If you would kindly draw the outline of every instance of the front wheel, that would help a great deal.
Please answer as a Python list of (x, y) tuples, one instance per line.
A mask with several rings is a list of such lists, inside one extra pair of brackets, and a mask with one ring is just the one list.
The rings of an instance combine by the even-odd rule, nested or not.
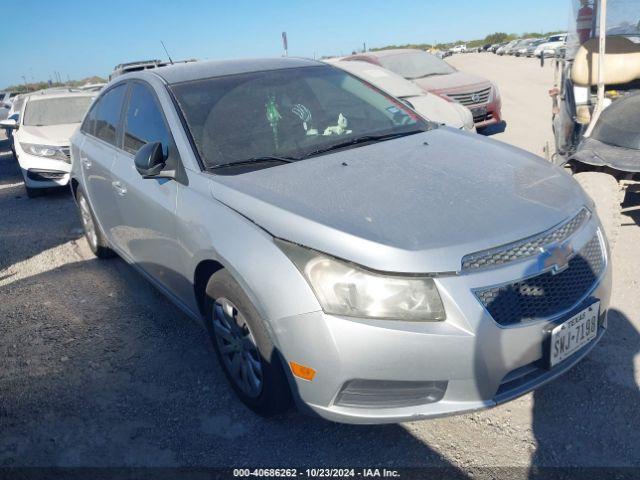
[(91, 250), (96, 257), (101, 258), (109, 258), (114, 256), (114, 252), (108, 247), (108, 244), (97, 223), (84, 193), (80, 187), (76, 193), (76, 198), (81, 220), (83, 225), (84, 235), (88, 243)]
[(205, 306), (206, 310), (206, 326), (212, 341), (217, 357), (226, 377), (235, 393), (245, 405), (258, 414), (266, 417), (286, 411), (291, 406), (291, 396), (287, 379), (280, 357), (269, 336), (264, 322), (241, 287), (226, 270), (220, 270), (212, 275), (207, 285)]
[(616, 179), (611, 174), (595, 171), (578, 172), (574, 176), (587, 195), (591, 197), (595, 204), (598, 215), (603, 226), (604, 232), (607, 238), (612, 251), (617, 241), (621, 227), (621, 205), (624, 199), (624, 191)]

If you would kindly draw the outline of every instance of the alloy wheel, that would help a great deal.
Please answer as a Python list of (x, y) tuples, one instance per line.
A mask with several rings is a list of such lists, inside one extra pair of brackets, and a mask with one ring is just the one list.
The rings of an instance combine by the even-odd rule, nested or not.
[(78, 201), (80, 208), (81, 219), (85, 233), (86, 237), (90, 244), (93, 249), (97, 248), (97, 234), (94, 222), (89, 207), (88, 203), (84, 195), (80, 195)]
[(213, 324), (217, 346), (223, 361), (224, 365), (236, 386), (246, 395), (251, 398), (256, 398), (261, 394), (263, 385), (263, 372), (259, 353), (251, 330), (243, 315), (232, 302), (225, 298), (218, 298), (214, 304)]

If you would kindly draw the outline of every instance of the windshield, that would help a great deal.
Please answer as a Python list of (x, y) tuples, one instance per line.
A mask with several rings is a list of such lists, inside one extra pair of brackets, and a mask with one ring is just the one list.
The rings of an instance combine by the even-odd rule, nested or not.
[(411, 52), (398, 54), (382, 56), (378, 57), (380, 64), (385, 68), (407, 79), (411, 80), (434, 75), (444, 75), (454, 73), (456, 70), (443, 60), (435, 56), (425, 52)]
[(205, 79), (176, 84), (170, 87), (178, 102), (205, 167), (210, 168), (265, 157), (280, 157), (300, 159), (331, 147), (363, 136), (391, 134), (427, 130), (428, 124), (399, 102), (345, 72), (329, 66), (320, 66), (256, 72)]
[(94, 98), (87, 96), (71, 96), (37, 100), (32, 100), (27, 103), (25, 110), (23, 124), (26, 126), (44, 126), (64, 124), (80, 123)]

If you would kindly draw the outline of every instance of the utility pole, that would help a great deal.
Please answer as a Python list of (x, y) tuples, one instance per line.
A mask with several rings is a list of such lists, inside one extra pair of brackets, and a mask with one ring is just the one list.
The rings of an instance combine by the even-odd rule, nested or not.
[(283, 54), (284, 58), (288, 56), (288, 45), (287, 34), (284, 30), (282, 33)]
[(366, 43), (367, 42), (363, 42), (363, 53), (366, 53), (367, 52)]

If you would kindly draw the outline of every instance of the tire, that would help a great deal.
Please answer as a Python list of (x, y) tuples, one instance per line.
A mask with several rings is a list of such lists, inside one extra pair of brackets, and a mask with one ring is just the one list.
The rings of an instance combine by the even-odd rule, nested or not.
[(594, 202), (601, 222), (611, 250), (613, 250), (618, 238), (621, 227), (621, 205), (624, 199), (624, 191), (616, 179), (611, 174), (589, 171), (576, 173), (574, 176), (585, 192)]
[(25, 189), (26, 191), (27, 197), (31, 199), (36, 198), (42, 195), (43, 195), (43, 193), (41, 189), (36, 188), (32, 188), (25, 185)]
[(113, 257), (116, 254), (108, 247), (108, 243), (95, 219), (95, 217), (92, 211), (85, 195), (82, 189), (79, 186), (76, 192), (76, 200), (80, 217), (82, 223), (85, 238), (92, 252), (96, 257), (104, 259)]
[[(220, 270), (212, 275), (206, 287), (205, 314), (206, 327), (214, 347), (218, 360), (227, 379), (235, 393), (246, 406), (257, 414), (266, 417), (287, 411), (291, 405), (291, 395), (287, 379), (280, 356), (273, 344), (268, 333), (264, 322), (242, 288), (226, 270)], [(260, 384), (256, 388), (256, 378)]]

